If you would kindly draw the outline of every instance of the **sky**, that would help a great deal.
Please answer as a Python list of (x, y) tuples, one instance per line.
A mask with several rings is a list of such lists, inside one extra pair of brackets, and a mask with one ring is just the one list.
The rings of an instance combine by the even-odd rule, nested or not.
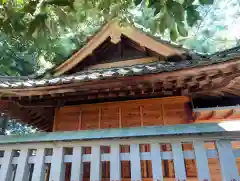
[(213, 5), (208, 6), (204, 7), (200, 10), (201, 13), (203, 18), (201, 22), (200, 21), (200, 26), (198, 25), (197, 24), (195, 28), (193, 28), (192, 34), (196, 36), (202, 36), (198, 33), (208, 29), (212, 33), (210, 37), (208, 37), (212, 43), (213, 44), (217, 45), (217, 51), (218, 51), (230, 48), (235, 46), (240, 45), (238, 42), (240, 39), (240, 0), (215, 0)]
[[(199, 7), (199, 11), (202, 18), (195, 26), (187, 28), (189, 32), (187, 37), (180, 37), (178, 41), (173, 43), (182, 44), (186, 48), (191, 49), (196, 52), (201, 53), (211, 54), (220, 51), (224, 50), (240, 45), (240, 0), (215, 0), (213, 5), (207, 5)], [(146, 19), (143, 13), (137, 9), (134, 9), (133, 14), (139, 18), (141, 23), (141, 19)], [(168, 33), (163, 34), (157, 33), (154, 36), (158, 36), (162, 39), (170, 41)], [(145, 31), (149, 32), (150, 31), (149, 27), (143, 26), (144, 25), (135, 24), (135, 26), (139, 27)], [(151, 15), (148, 16), (149, 20), (151, 20)]]

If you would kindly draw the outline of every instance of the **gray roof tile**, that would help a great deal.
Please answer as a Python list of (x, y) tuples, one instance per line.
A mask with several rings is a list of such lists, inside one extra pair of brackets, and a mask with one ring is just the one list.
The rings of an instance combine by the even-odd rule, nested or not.
[(90, 70), (80, 72), (70, 75), (61, 76), (53, 78), (48, 79), (44, 78), (45, 79), (40, 79), (29, 77), (0, 77), (0, 88), (4, 89), (5, 88), (11, 88), (15, 89), (15, 88), (43, 86), (65, 84), (84, 81), (97, 80), (112, 78), (127, 76), (140, 75), (157, 73), (174, 71), (187, 68), (191, 68), (200, 66), (204, 66), (218, 63), (225, 62), (234, 58), (239, 57), (240, 59), (240, 46), (237, 50), (236, 48), (232, 51), (228, 51), (224, 53), (219, 52), (219, 54), (215, 54), (211, 56), (205, 57), (198, 57), (198, 59), (189, 60), (185, 60), (180, 62), (159, 62), (159, 61), (146, 64), (141, 64), (123, 67), (113, 68), (100, 69)]

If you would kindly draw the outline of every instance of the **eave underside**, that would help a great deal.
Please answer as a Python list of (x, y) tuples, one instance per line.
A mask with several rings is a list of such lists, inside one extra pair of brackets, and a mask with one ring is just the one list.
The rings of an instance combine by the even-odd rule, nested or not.
[(6, 101), (2, 100), (0, 105), (0, 109), (1, 113), (5, 113), (7, 115), (12, 119), (19, 121), (21, 123), (29, 125), (42, 131), (48, 131), (46, 132), (52, 131), (53, 126), (54, 112), (55, 111), (54, 107), (33, 106), (24, 106), (19, 104), (19, 102), (8, 100)]
[[(121, 92), (134, 90), (155, 89), (151, 92), (157, 92), (154, 90), (160, 90), (163, 94), (165, 96), (165, 92), (169, 92), (166, 95), (173, 95), (177, 94), (186, 95), (190, 95), (207, 94), (211, 92), (216, 95), (218, 91), (226, 94), (239, 96), (240, 59), (236, 59), (234, 60), (221, 63), (191, 68), (187, 68), (168, 72), (155, 72), (155, 69), (150, 72), (148, 72), (141, 74), (134, 73), (125, 75), (117, 74), (106, 70), (102, 76), (97, 72), (93, 72), (89, 73), (72, 75), (63, 77), (59, 77), (47, 80), (38, 80), (34, 82), (34, 80), (15, 82), (4, 82), (0, 88), (0, 96), (3, 98), (20, 99), (28, 97), (39, 99), (43, 97), (56, 97), (63, 94), (91, 95), (97, 93)], [(152, 68), (148, 67), (148, 71)], [(236, 88), (236, 91), (232, 90)]]
[(240, 97), (240, 65), (239, 60), (235, 60), (229, 62), (194, 68), (185, 69), (172, 72), (169, 72), (131, 76), (113, 77), (98, 80), (82, 81), (71, 81), (67, 83), (60, 83), (53, 85), (35, 87), (11, 88), (0, 88), (1, 99), (7, 101), (7, 103), (1, 105), (2, 111), (8, 113), (11, 117), (15, 117), (22, 120), (22, 122), (35, 126), (43, 130), (48, 131), (52, 131), (52, 124), (54, 117), (54, 108), (66, 105), (73, 105), (89, 103), (124, 100), (156, 97), (179, 96), (190, 96), (194, 99), (205, 97)]

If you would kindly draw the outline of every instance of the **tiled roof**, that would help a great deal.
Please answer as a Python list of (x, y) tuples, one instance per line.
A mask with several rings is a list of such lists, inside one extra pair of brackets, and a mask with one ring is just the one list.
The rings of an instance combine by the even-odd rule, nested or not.
[(216, 64), (228, 61), (238, 57), (240, 57), (240, 48), (236, 49), (238, 50), (231, 51), (215, 54), (212, 56), (206, 57), (202, 57), (198, 56), (190, 60), (186, 60), (179, 62), (154, 62), (146, 64), (141, 64), (116, 68), (96, 69), (95, 70), (83, 71), (71, 75), (48, 78), (44, 78), (40, 79), (31, 77), (0, 77), (0, 89), (7, 88), (13, 88), (11, 89), (19, 88), (38, 87), (47, 86), (80, 82), (95, 80), (100, 80), (104, 79), (117, 78), (127, 76), (133, 76), (150, 74), (166, 72), (170, 72), (183, 69), (209, 65)]

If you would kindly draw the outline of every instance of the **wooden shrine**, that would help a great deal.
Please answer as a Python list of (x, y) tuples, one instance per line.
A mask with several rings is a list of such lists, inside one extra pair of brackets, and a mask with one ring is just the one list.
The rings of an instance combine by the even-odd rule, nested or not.
[[(118, 130), (128, 128), (156, 126), (175, 126), (183, 124), (216, 123), (227, 121), (240, 121), (240, 48), (233, 49), (206, 56), (191, 52), (179, 46), (149, 36), (140, 30), (130, 26), (120, 27), (116, 21), (108, 23), (88, 41), (86, 45), (61, 64), (50, 70), (40, 77), (2, 77), (0, 81), (1, 111), (7, 114), (12, 118), (17, 119), (23, 123), (39, 128), (39, 130), (49, 132), (103, 130), (107, 129)], [(162, 160), (163, 177), (170, 180), (175, 177), (174, 165), (173, 160)], [(187, 178), (197, 180), (197, 170), (195, 161), (190, 159), (184, 162)], [(149, 160), (141, 160), (142, 179), (153, 180), (151, 163)], [(209, 168), (212, 175), (212, 180), (219, 181), (220, 173), (217, 159), (209, 159)], [(122, 161), (121, 166), (122, 180), (131, 179), (130, 161)], [(105, 161), (102, 165), (102, 179), (110, 180), (110, 163)], [(90, 180), (90, 163), (85, 162), (83, 168), (83, 179)], [(71, 166), (66, 164), (65, 180), (69, 181)], [(172, 151), (171, 144), (164, 144), (159, 148), (163, 151)], [(139, 149), (144, 152), (152, 151), (148, 144), (142, 144)], [(182, 147), (183, 151), (193, 150), (193, 145), (183, 143)], [(130, 152), (130, 146), (121, 145), (121, 153)], [(101, 147), (101, 153), (110, 153), (110, 147)], [(87, 147), (82, 151), (86, 154), (90, 154), (93, 150)], [(213, 143), (205, 144), (206, 148), (217, 148)], [(239, 149), (239, 142), (232, 146)], [(240, 166), (238, 158), (236, 165)]]

